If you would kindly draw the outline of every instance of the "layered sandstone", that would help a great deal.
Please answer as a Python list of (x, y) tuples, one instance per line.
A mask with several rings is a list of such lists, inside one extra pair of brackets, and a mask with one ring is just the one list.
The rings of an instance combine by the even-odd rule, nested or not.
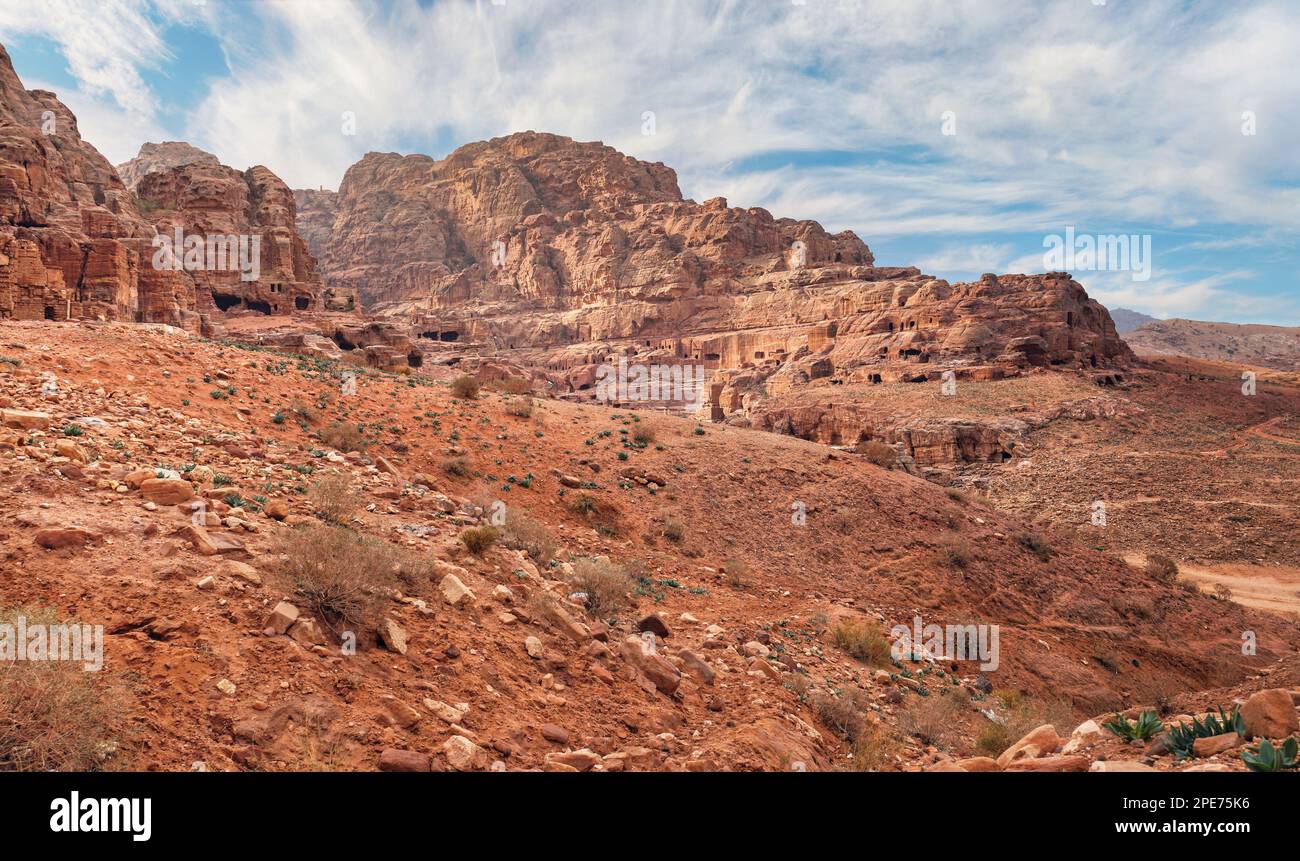
[(850, 231), (832, 235), (815, 222), (776, 218), (762, 208), (732, 208), (720, 197), (700, 203), (682, 197), (674, 172), (663, 164), (641, 162), (603, 145), (530, 132), (464, 146), (443, 159), (371, 152), (348, 171), (338, 192), (297, 192), (311, 214), (304, 232), (317, 251), (327, 283), (355, 290), (368, 309), (408, 323), (429, 350), (501, 355), (552, 372), (556, 391), (590, 392), (596, 366), (618, 357), (661, 363), (698, 363), (708, 370), (721, 412), (743, 409), (747, 395), (734, 378), (756, 368), (763, 378), (762, 396), (821, 377), (866, 382), (937, 380), (947, 369), (975, 379), (1014, 375), (1032, 367), (1121, 368), (1133, 358), (1104, 309), (1066, 274), (988, 276), (970, 284), (951, 284), (911, 268), (878, 268), (869, 247)]
[[(197, 311), (215, 319), (217, 313), (244, 310), (270, 315), (320, 310), (323, 290), (313, 257), (295, 227), (296, 207), (292, 191), (265, 166), (254, 166), (242, 172), (217, 162), (214, 156), (203, 160), (194, 156), (200, 150), (171, 151), (178, 158), (189, 159), (176, 166), (167, 165), (158, 150), (146, 145), (138, 159), (121, 166), (128, 176), (138, 176), (135, 186), (139, 207), (174, 252), (174, 258), (159, 247), (149, 262), (163, 268), (176, 261)], [(201, 261), (191, 260), (174, 238), (202, 237), (206, 248)], [(211, 238), (221, 238), (215, 253), (207, 253)], [(145, 308), (146, 317), (155, 309)]]
[(216, 166), (221, 163), (216, 156), (182, 141), (168, 141), (159, 143), (148, 142), (143, 145), (135, 158), (116, 167), (119, 176), (126, 187), (134, 192), (143, 178), (149, 174), (194, 163), (198, 163)]
[(78, 317), (107, 320), (138, 320), (142, 304), (169, 309), (171, 322), (179, 322), (181, 281), (173, 272), (157, 272), (147, 268), (147, 252), (155, 230), (139, 213), (132, 197), (106, 159), (80, 137), (75, 117), (51, 92), (25, 89), (14, 71), (7, 52), (0, 45), (0, 318), (57, 320)]

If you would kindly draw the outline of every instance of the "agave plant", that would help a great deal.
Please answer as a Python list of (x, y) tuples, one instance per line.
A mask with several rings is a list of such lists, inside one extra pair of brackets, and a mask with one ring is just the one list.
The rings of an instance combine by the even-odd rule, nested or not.
[(1256, 748), (1242, 752), (1241, 758), (1252, 771), (1261, 772), (1276, 772), (1300, 766), (1297, 756), (1300, 751), (1300, 744), (1293, 735), (1276, 747), (1267, 739), (1261, 740)]
[(1139, 740), (1146, 741), (1161, 730), (1162, 724), (1155, 711), (1143, 711), (1136, 721), (1130, 721), (1121, 714), (1117, 713), (1114, 719), (1103, 724), (1104, 728), (1127, 741)]
[(1177, 760), (1188, 758), (1193, 754), (1193, 746), (1196, 739), (1214, 736), (1232, 732), (1244, 735), (1244, 723), (1237, 707), (1229, 716), (1220, 706), (1217, 710), (1219, 715), (1207, 714), (1204, 722), (1194, 717), (1190, 726), (1183, 722), (1168, 731), (1166, 746)]

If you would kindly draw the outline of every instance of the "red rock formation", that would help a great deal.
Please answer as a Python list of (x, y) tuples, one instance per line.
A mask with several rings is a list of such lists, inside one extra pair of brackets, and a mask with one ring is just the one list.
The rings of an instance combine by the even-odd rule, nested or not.
[(133, 192), (137, 189), (139, 182), (148, 174), (193, 163), (200, 163), (215, 166), (221, 164), (216, 156), (193, 146), (186, 142), (176, 141), (170, 141), (159, 143), (144, 143), (137, 156), (131, 160), (116, 166), (118, 174), (125, 186)]
[(530, 132), (464, 146), (439, 162), (420, 155), (369, 154), (348, 171), (338, 193), (299, 192), (312, 206), (311, 229), (328, 283), (355, 288), (368, 309), (413, 322), (413, 333), (445, 349), (449, 343), (551, 369), (560, 375), (561, 390), (587, 388), (595, 364), (623, 354), (663, 362), (700, 362), (727, 384), (736, 371), (767, 366), (763, 384), (776, 390), (825, 375), (868, 382), (937, 378), (949, 368), (969, 378), (1005, 376), (1034, 366), (1121, 367), (1132, 359), (1105, 310), (1066, 274), (986, 276), (978, 282), (953, 285), (910, 268), (876, 268), (870, 249), (850, 231), (831, 235), (815, 222), (773, 218), (766, 210), (729, 208), (722, 198), (699, 203), (682, 198), (672, 169), (635, 160), (603, 145)]
[[(193, 270), (186, 259), (182, 276), (190, 287), (196, 310), (211, 316), (229, 310), (246, 309), (268, 314), (284, 314), (320, 309), (322, 288), (315, 262), (295, 228), (296, 209), (292, 193), (282, 181), (266, 167), (255, 166), (243, 172), (208, 160), (193, 160), (172, 168), (157, 162), (141, 166), (134, 161), (123, 166), (130, 175), (141, 175), (136, 186), (139, 207), (174, 248), (174, 236), (225, 237), (224, 254), (214, 254)], [(155, 250), (148, 263), (165, 267), (169, 259)], [(243, 259), (234, 252), (239, 243), (245, 243)], [(154, 309), (144, 308), (146, 319)], [(252, 261), (251, 269), (242, 265)]]
[(24, 89), (5, 50), (0, 45), (0, 318), (30, 319), (82, 317), (116, 320), (137, 320), (142, 297), (173, 297), (181, 281), (172, 273), (145, 272), (142, 263), (155, 229), (139, 215), (132, 197), (106, 159), (80, 137), (75, 118), (52, 92)]

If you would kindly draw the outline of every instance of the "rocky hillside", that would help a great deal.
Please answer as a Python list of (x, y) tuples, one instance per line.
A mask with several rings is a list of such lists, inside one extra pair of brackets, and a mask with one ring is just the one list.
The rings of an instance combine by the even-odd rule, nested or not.
[(1238, 324), (1195, 321), (1176, 318), (1146, 323), (1125, 335), (1125, 340), (1139, 353), (1173, 355), (1228, 362), (1287, 371), (1300, 371), (1300, 328), (1253, 324)]
[(1118, 333), (1123, 335), (1146, 323), (1154, 321), (1158, 319), (1139, 312), (1121, 308), (1116, 308), (1109, 311)]
[[(109, 735), (76, 765), (178, 769), (417, 768), (675, 769), (914, 768), (1002, 753), (1053, 710), (1064, 734), (1081, 718), (1183, 692), (1241, 684), (1292, 652), (1295, 626), (1164, 582), (1059, 534), (1036, 532), (979, 501), (798, 439), (677, 419), (448, 387), (451, 375), (413, 376), (190, 339), (180, 334), (79, 324), (3, 323), (0, 356), (0, 559), (23, 576), (0, 580), (0, 608), (42, 607), (106, 627), (105, 674), (74, 674), (105, 705), (75, 729)], [(976, 661), (888, 660), (881, 632), (919, 616), (934, 622), (1001, 624), (1000, 666), (982, 677)], [(1056, 760), (1043, 742), (1005, 757), (1048, 760), (1014, 768), (1087, 767), (1093, 758)], [(1241, 655), (1240, 631), (1258, 632), (1259, 655)], [(83, 714), (59, 713), (61, 731)]]

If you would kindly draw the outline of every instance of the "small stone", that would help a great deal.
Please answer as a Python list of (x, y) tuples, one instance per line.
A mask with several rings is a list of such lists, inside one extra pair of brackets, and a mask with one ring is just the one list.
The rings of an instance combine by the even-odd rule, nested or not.
[(234, 696), (236, 692), (236, 685), (229, 680), (224, 678), (216, 683), (217, 689), (227, 696)]
[(430, 755), (413, 751), (389, 748), (382, 751), (379, 763), (379, 770), (389, 772), (428, 772), (430, 768)]
[(408, 635), (406, 630), (399, 624), (391, 618), (386, 618), (379, 624), (378, 633), (381, 642), (388, 650), (405, 656), (408, 650)]
[(540, 659), (543, 654), (543, 646), (540, 640), (536, 637), (531, 635), (525, 638), (524, 644), (527, 653), (531, 658)]

